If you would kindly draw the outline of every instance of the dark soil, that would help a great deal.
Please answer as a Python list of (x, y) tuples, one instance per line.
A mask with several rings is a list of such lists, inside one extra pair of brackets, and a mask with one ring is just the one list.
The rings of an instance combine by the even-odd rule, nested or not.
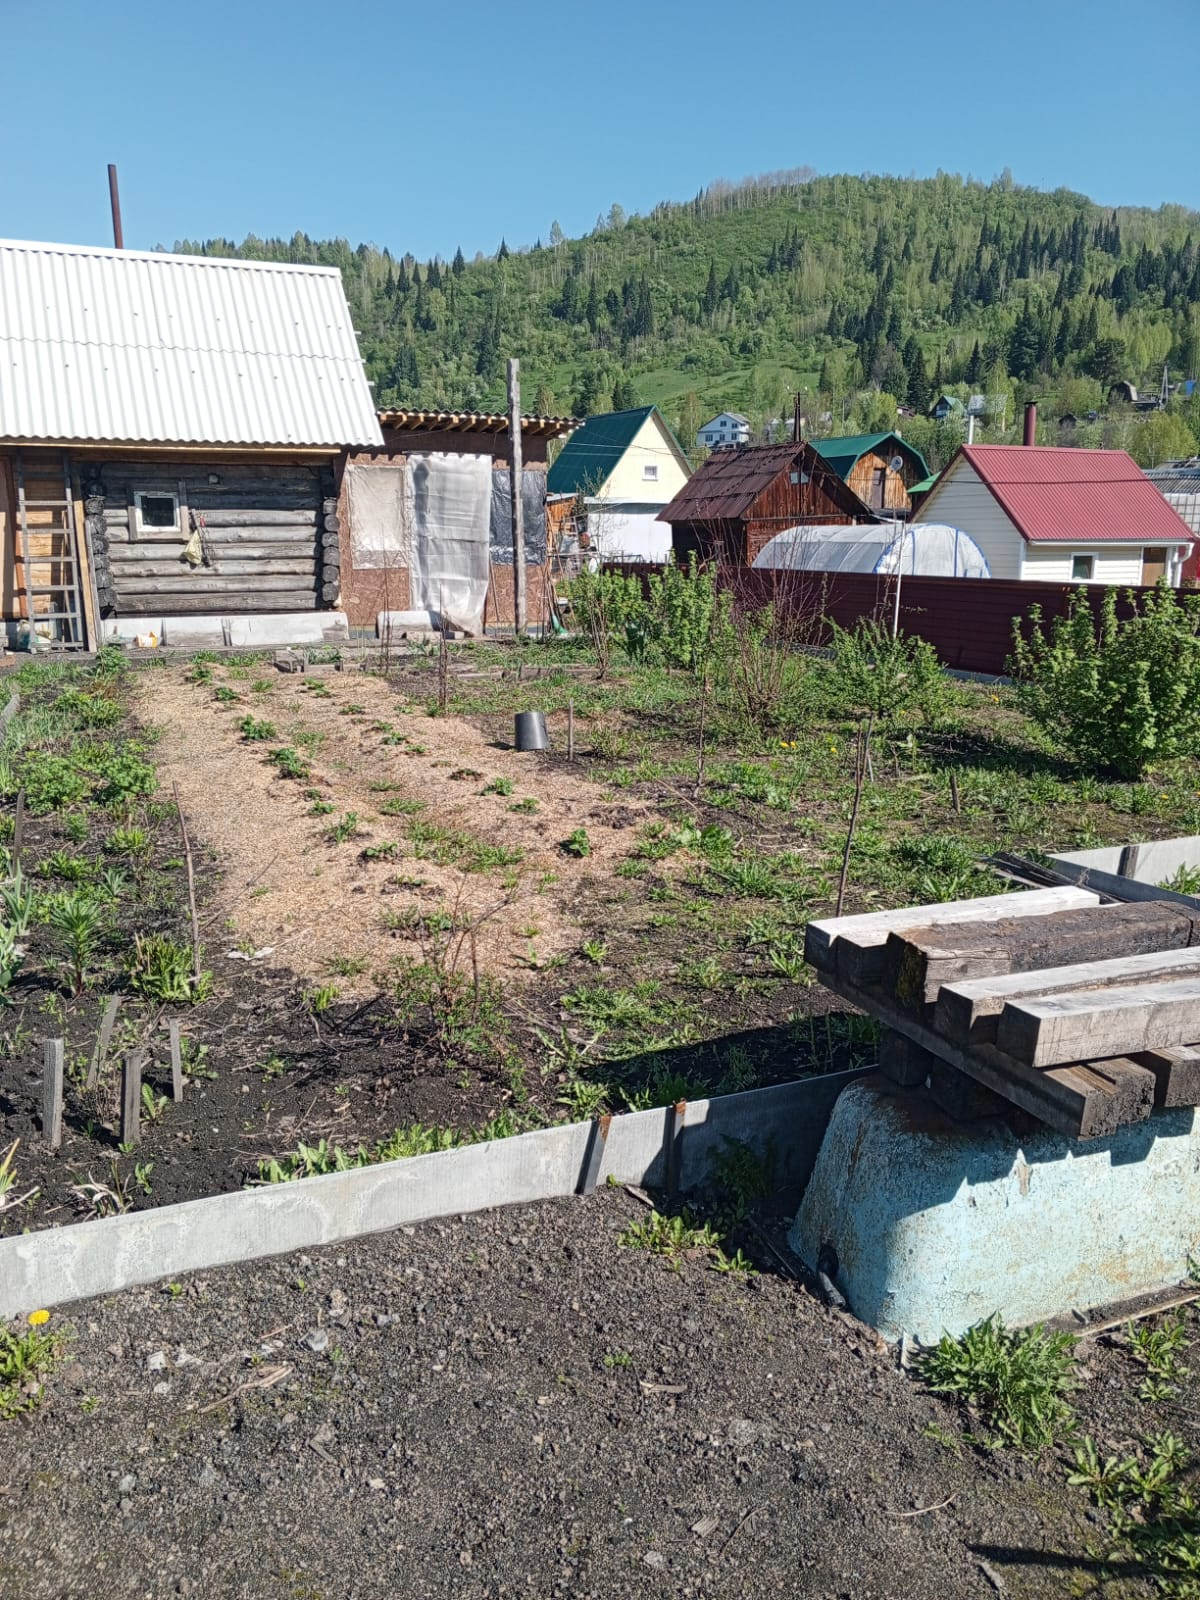
[[(64, 1354), (41, 1410), (0, 1428), (0, 1596), (7, 1600), (116, 1595), (312, 1600), (403, 1596), (619, 1600), (637, 1596), (746, 1597), (814, 1596), (842, 1600), (1025, 1600), (1091, 1592), (1102, 1529), (1082, 1492), (1065, 1486), (1067, 1451), (990, 1455), (969, 1445), (958, 1412), (928, 1394), (871, 1332), (784, 1278), (718, 1274), (691, 1257), (679, 1267), (619, 1244), (617, 1235), (642, 1208), (631, 1197), (604, 1191), (591, 1198), (471, 1217), (79, 1304), (52, 1317)], [(1080, 1409), (1103, 1448), (1140, 1423), (1132, 1365), (1102, 1348), (1088, 1361)], [(1151, 1592), (1128, 1578), (1103, 1592), (1130, 1597)]]

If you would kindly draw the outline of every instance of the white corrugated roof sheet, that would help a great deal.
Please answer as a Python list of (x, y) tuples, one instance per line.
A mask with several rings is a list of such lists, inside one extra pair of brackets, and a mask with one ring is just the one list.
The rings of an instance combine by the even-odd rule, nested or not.
[(337, 269), (99, 248), (0, 240), (0, 439), (322, 447), (382, 444), (381, 434)]

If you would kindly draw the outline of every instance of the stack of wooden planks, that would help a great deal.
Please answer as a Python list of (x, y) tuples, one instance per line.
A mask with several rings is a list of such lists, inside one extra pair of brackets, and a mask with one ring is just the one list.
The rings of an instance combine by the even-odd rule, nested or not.
[(1098, 1137), (1149, 1116), (1153, 1108), (1200, 1104), (1200, 918), (1176, 902), (1101, 903), (1097, 893), (1072, 886), (813, 922), (807, 927), (806, 956), (828, 988), (886, 1025), (880, 1067), (904, 1083), (926, 1082), (951, 1092), (965, 1077), (1072, 1138)]

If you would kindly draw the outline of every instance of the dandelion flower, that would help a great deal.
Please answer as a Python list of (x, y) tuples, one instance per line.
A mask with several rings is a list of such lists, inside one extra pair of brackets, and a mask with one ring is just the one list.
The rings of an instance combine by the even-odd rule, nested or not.
[(29, 1314), (28, 1321), (31, 1326), (41, 1326), (48, 1322), (50, 1318), (50, 1312), (45, 1309), (38, 1309)]

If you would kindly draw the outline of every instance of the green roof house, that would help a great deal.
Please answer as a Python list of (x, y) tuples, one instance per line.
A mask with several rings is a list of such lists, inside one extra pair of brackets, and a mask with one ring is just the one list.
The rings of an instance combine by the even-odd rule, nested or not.
[(866, 505), (877, 511), (894, 511), (906, 514), (911, 511), (911, 492), (916, 484), (929, 476), (929, 468), (922, 455), (895, 431), (810, 440), (811, 446)]
[(655, 406), (647, 406), (589, 417), (572, 436), (548, 470), (547, 500), (575, 499), (582, 502), (580, 527), (585, 527), (590, 547), (605, 559), (664, 561), (670, 549), (670, 529), (656, 520), (659, 511), (671, 501), (690, 477), (691, 469), (676, 437)]

